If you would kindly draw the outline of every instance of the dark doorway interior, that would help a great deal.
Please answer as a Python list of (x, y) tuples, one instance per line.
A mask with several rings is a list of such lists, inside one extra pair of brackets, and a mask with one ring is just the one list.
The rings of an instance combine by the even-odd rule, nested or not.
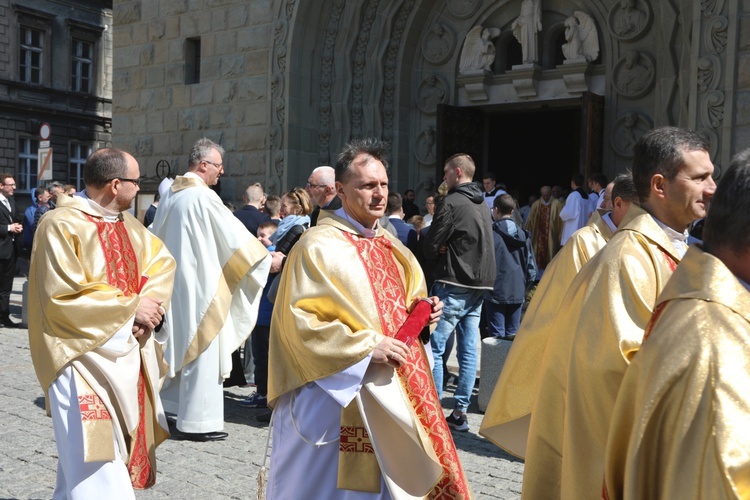
[(509, 190), (518, 190), (519, 204), (524, 205), (530, 194), (538, 194), (541, 186), (559, 184), (565, 189), (569, 189), (571, 176), (580, 171), (581, 123), (581, 107), (576, 108), (505, 113), (486, 113), (488, 128), (487, 170), (494, 172), (499, 182), (506, 184)]

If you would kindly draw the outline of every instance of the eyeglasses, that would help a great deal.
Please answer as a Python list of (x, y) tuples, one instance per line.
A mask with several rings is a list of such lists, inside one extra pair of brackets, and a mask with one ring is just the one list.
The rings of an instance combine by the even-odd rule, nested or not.
[(207, 163), (212, 165), (219, 169), (220, 169), (223, 167), (223, 163), (217, 163), (206, 160), (202, 160), (203, 163)]
[(12, 187), (16, 187), (16, 184), (15, 183), (11, 184), (9, 184), (3, 183), (4, 186)]
[(327, 185), (314, 184), (309, 182), (307, 182), (306, 187), (313, 188), (327, 187)]
[(107, 182), (111, 182), (113, 180), (118, 180), (122, 182), (130, 182), (136, 185), (136, 186), (140, 186), (141, 180), (140, 178), (133, 179), (129, 178), (124, 178), (119, 177), (112, 179)]

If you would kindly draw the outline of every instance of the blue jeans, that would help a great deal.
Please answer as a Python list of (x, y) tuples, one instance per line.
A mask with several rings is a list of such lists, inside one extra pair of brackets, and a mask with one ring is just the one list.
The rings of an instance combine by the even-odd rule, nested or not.
[(522, 304), (499, 304), (488, 301), (484, 302), (484, 309), (486, 313), (489, 333), (494, 337), (501, 338), (516, 334), (520, 324), (521, 318)]
[(457, 386), (454, 394), (456, 411), (467, 412), (475, 382), (477, 365), (477, 345), (479, 337), (479, 323), (484, 291), (441, 283), (434, 283), (432, 294), (437, 296), (443, 301), (444, 306), (441, 318), (431, 337), (431, 344), (434, 360), (433, 374), (439, 397), (442, 397), (443, 371), (443, 357), (445, 353), (446, 342), (455, 328), (456, 334), (457, 359), (459, 366), (459, 372)]

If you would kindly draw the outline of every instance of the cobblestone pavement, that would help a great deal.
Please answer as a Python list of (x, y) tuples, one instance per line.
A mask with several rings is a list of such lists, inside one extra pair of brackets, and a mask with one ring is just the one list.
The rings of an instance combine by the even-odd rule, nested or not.
[[(156, 485), (151, 489), (135, 493), (137, 499), (173, 498), (178, 499), (255, 499), (257, 474), (263, 459), (268, 427), (255, 418), (268, 411), (247, 409), (238, 406), (237, 401), (252, 393), (254, 389), (233, 387), (225, 390), (225, 428), (230, 437), (222, 442), (198, 443), (169, 439), (157, 449), (158, 476)], [(55, 483), (57, 459), (51, 420), (45, 415), (43, 393), (37, 382), (31, 363), (26, 329), (4, 329), (0, 330), (0, 345), (5, 361), (0, 367), (0, 498), (51, 498)], [(501, 499), (519, 498), (524, 463), (503, 453), (499, 448), (477, 435), (482, 417), (473, 403), (468, 418), (471, 429), (467, 433), (453, 433), (460, 457), (476, 498)], [(20, 319), (20, 281), (17, 277), (11, 306), (14, 319)], [(301, 492), (299, 499), (315, 498), (313, 492)], [(446, 398), (443, 403), (446, 410), (452, 406), (452, 398)]]

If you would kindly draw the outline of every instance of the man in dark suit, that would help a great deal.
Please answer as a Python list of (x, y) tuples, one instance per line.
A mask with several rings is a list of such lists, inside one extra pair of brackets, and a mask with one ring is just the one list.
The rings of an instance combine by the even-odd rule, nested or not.
[(404, 214), (401, 195), (397, 193), (390, 193), (388, 197), (386, 209), (386, 213), (388, 220), (395, 228), (400, 241), (415, 254), (417, 253), (417, 234), (413, 227), (403, 221)]
[(245, 206), (234, 212), (234, 215), (242, 222), (252, 235), (257, 237), (257, 230), (260, 224), (270, 220), (270, 216), (260, 211), (264, 201), (265, 196), (261, 185), (257, 183), (247, 188), (243, 198)]
[(0, 220), (0, 326), (15, 328), (21, 326), (10, 319), (9, 310), (9, 301), (16, 269), (17, 250), (15, 241), (16, 235), (20, 238), (23, 228), (18, 215), (13, 195), (16, 188), (16, 182), (11, 174), (0, 174)]

